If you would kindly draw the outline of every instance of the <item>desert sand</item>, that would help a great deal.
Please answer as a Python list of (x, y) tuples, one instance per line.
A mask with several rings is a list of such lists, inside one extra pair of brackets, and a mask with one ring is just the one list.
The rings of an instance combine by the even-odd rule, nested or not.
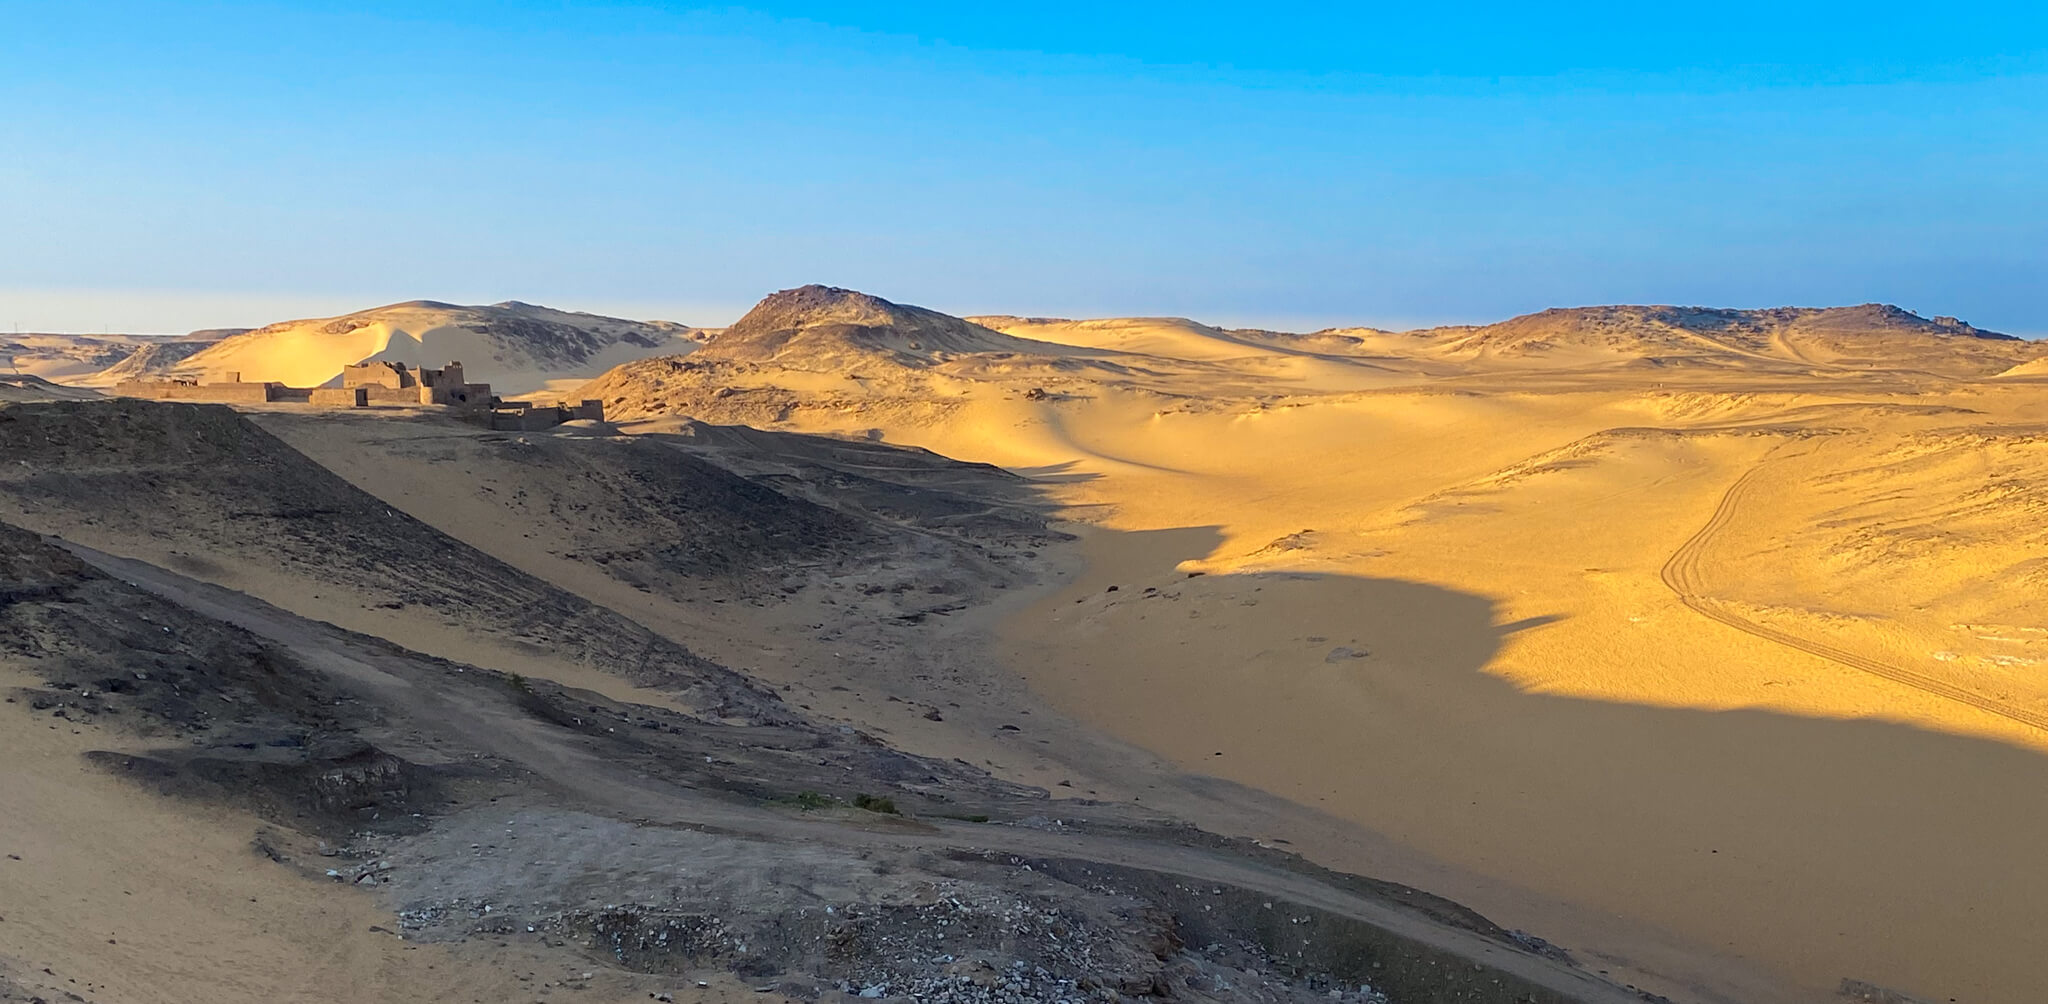
[[(251, 946), (275, 962), (224, 999), (438, 999), (580, 982), (624, 1000), (675, 984), (517, 933), (408, 944), (388, 934), (393, 906), (488, 892), (557, 918), (580, 897), (634, 896), (679, 854), (721, 856), (752, 883), (760, 845), (816, 844), (748, 890), (734, 924), (829, 886), (887, 899), (924, 880), (1020, 894), (1017, 878), (934, 874), (931, 852), (974, 847), (1154, 867), (1368, 919), (1385, 906), (1313, 866), (1399, 883), (1460, 903), (1381, 919), (1580, 1000), (1629, 984), (1685, 1002), (1830, 1000), (1848, 978), (1928, 1000), (2023, 1003), (2048, 995), (2033, 947), (2048, 920), (2048, 880), (2031, 863), (2048, 773), (2048, 623), (2035, 599), (2048, 568), (2048, 465), (2038, 346), (1885, 307), (1740, 312), (1642, 306), (1555, 311), (1490, 326), (1404, 332), (1228, 330), (1183, 319), (956, 318), (846, 291), (809, 286), (777, 295), (694, 351), (626, 362), (573, 392), (603, 399), (614, 424), (577, 422), (543, 434), (492, 433), (425, 411), (115, 405), (20, 405), (8, 435), (26, 459), (0, 471), (0, 519), (77, 547), (126, 581), (292, 653), (338, 686), (395, 673), (434, 702), (361, 697), (382, 711), (361, 735), (421, 764), (484, 758), (498, 787), (454, 798), (423, 834), (388, 835), (362, 853), (398, 859), (391, 887), (305, 896), (304, 837), (252, 871), (251, 841), (279, 823), (255, 807), (195, 808), (78, 764), (92, 750), (163, 758), (145, 736), (5, 705), (0, 723), (37, 755), (10, 761), (6, 796), (99, 842), (60, 848), (43, 825), (0, 827), (0, 838), (55, 867), (1, 875), (0, 959), (43, 960), (0, 980), (90, 979), (101, 1000), (135, 1000), (146, 985), (205, 988), (218, 960)], [(516, 823), (573, 845), (588, 828), (619, 827), (616, 853), (572, 880), (469, 867), (462, 836)], [(798, 791), (892, 790), (913, 819), (897, 820), (785, 804)], [(172, 937), (183, 917), (200, 933), (181, 969), (99, 951), (105, 938)], [(670, 760), (586, 724), (585, 714), (674, 736)], [(1179, 819), (1243, 843), (1199, 854), (1174, 841)], [(547, 696), (529, 721), (501, 708), (508, 680)], [(15, 925), (72, 895), (93, 906), (61, 924)], [(1503, 930), (1532, 931), (1577, 959), (1563, 968)], [(152, 897), (129, 934), (111, 905), (128, 894)], [(749, 991), (708, 968), (704, 1000)], [(233, 735), (201, 734), (210, 754), (234, 759)], [(200, 896), (201, 872), (247, 872)], [(14, 662), (20, 694), (50, 671)], [(673, 835), (706, 825), (738, 844)], [(1303, 855), (1277, 872), (1261, 853)]]
[[(1156, 762), (1125, 769), (1124, 791), (1081, 772), (1018, 783), (1080, 750), (1121, 766), (1122, 752), (1005, 687), (953, 616), (1028, 600), (1044, 549), (1059, 542), (1028, 482), (995, 469), (883, 444), (687, 424), (629, 437), (592, 422), (534, 434), (493, 433), (430, 408), (338, 412), (285, 404), (243, 415), (221, 406), (94, 400), (11, 404), (1, 412), (0, 528), (0, 660), (11, 674), (3, 729), (12, 749), (69, 734), (49, 755), (9, 761), (8, 786), (33, 811), (12, 828), (0, 899), (25, 906), (0, 920), (0, 992), (29, 999), (82, 986), (84, 1000), (231, 999), (668, 998), (1006, 1000), (1136, 999), (1365, 1004), (1435, 995), (1623, 1004), (1635, 995), (1541, 943), (1415, 888), (1333, 873), (1272, 847), (1199, 830), (1137, 796), (1179, 775)], [(202, 887), (208, 871), (245, 871), (267, 913)], [(63, 907), (132, 895), (142, 904), (122, 916)], [(263, 961), (223, 971), (214, 961), (245, 948)]]
[(2032, 793), (2048, 773), (2048, 688), (2033, 669), (2048, 653), (2038, 596), (2048, 543), (2038, 526), (2048, 468), (2031, 344), (1898, 329), (1892, 311), (1762, 321), (1730, 335), (1642, 319), (1574, 315), (1457, 332), (1335, 332), (1302, 340), (1160, 318), (1087, 322), (979, 318), (1006, 333), (1112, 356), (959, 356), (823, 386), (817, 373), (748, 365), (704, 373), (716, 396), (674, 388), (640, 401), (600, 383), (615, 416), (669, 413), (885, 439), (1026, 473), (1080, 525), (1085, 575), (1007, 622), (997, 649), (1055, 707), (1181, 765), (1334, 815), (1414, 854), (1320, 844), (1327, 862), (1417, 882), (1626, 967), (1661, 971), (1665, 993), (1712, 992), (1719, 972), (1754, 965), (1808, 1000), (1853, 977), (1941, 999), (2029, 1001), (2048, 992), (2028, 947), (2048, 916), (2029, 844), (2047, 818)]
[(508, 301), (486, 306), (464, 306), (431, 301), (410, 301), (332, 317), (284, 321), (253, 330), (200, 331), (177, 339), (113, 336), (112, 340), (87, 336), (17, 336), (18, 346), (0, 342), (0, 352), (13, 347), (17, 361), (30, 360), (37, 374), (82, 386), (110, 387), (125, 379), (185, 378), (213, 382), (235, 372), (246, 382), (276, 382), (298, 387), (321, 386), (337, 378), (344, 366), (373, 361), (402, 363), (410, 367), (439, 367), (450, 361), (463, 362), (470, 378), (494, 384), (501, 394), (518, 395), (570, 389), (620, 364), (645, 357), (689, 352), (708, 332), (668, 321), (640, 322)]

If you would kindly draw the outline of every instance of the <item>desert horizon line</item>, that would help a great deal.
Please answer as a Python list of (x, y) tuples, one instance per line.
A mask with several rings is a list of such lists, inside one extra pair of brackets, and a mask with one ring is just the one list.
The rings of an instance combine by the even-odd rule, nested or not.
[[(102, 295), (92, 291), (0, 290), (0, 320), (9, 334), (118, 335), (171, 338), (201, 331), (252, 329), (280, 323), (344, 316), (414, 303), (472, 307), (517, 303), (565, 312), (640, 321), (674, 323), (702, 329), (727, 328), (771, 293), (815, 284), (850, 289), (897, 303), (922, 307), (959, 317), (1009, 317), (1062, 320), (1181, 319), (1216, 327), (1306, 334), (1340, 329), (1367, 329), (1396, 332), (1495, 324), (1548, 311), (1630, 307), (1656, 307), (1742, 311), (1843, 309), (1864, 306), (1894, 307), (1924, 318), (1952, 317), (1981, 330), (2036, 341), (2048, 338), (2048, 323), (2016, 325), (1980, 322), (1963, 310), (1926, 308), (1884, 298), (1836, 302), (1743, 303), (1703, 301), (1683, 302), (1681, 298), (1638, 298), (1552, 303), (1497, 314), (1463, 313), (1366, 318), (1323, 312), (1298, 315), (1161, 310), (1031, 310), (941, 307), (914, 296), (891, 295), (868, 287), (830, 283), (799, 283), (764, 292), (746, 303), (511, 295), (414, 296), (385, 299), (389, 293), (355, 297), (326, 294), (229, 294), (182, 291), (149, 291), (140, 294), (164, 306), (128, 303), (115, 316), (96, 322), (37, 323), (35, 313), (24, 312), (29, 319), (11, 316), (11, 301), (60, 297), (85, 301)], [(129, 323), (139, 317), (158, 312), (182, 318), (178, 323)], [(261, 318), (199, 319), (216, 311), (248, 315), (262, 310)], [(116, 297), (135, 297), (139, 291), (124, 291)]]

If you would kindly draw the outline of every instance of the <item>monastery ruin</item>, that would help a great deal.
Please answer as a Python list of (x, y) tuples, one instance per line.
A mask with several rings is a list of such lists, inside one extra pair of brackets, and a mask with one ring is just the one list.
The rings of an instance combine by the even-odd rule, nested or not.
[(227, 372), (222, 381), (208, 382), (185, 378), (122, 381), (113, 389), (116, 395), (154, 400), (236, 404), (298, 403), (337, 408), (365, 408), (379, 406), (432, 406), (453, 409), (459, 416), (494, 429), (525, 431), (544, 429), (576, 419), (603, 420), (603, 403), (594, 399), (548, 406), (528, 401), (504, 401), (493, 395), (489, 384), (467, 382), (460, 362), (452, 361), (442, 368), (409, 368), (405, 363), (373, 361), (343, 367), (338, 386), (295, 388), (276, 381), (243, 382), (238, 372)]

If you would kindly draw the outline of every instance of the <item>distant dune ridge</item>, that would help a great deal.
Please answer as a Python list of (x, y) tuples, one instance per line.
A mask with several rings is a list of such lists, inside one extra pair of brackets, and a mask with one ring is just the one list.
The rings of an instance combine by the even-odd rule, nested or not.
[(277, 381), (296, 386), (318, 386), (336, 378), (344, 366), (368, 360), (403, 362), (410, 366), (440, 366), (452, 360), (462, 362), (471, 377), (514, 393), (538, 390), (552, 381), (584, 379), (641, 356), (685, 352), (695, 347), (702, 330), (669, 321), (642, 322), (553, 309), (512, 301), (486, 306), (463, 306), (423, 300), (385, 306), (336, 317), (287, 321), (233, 333), (180, 358), (184, 342), (148, 346), (149, 355), (129, 358), (98, 374), (91, 382), (108, 384), (134, 376), (171, 376), (216, 379), (235, 371), (246, 381)]
[(213, 380), (238, 372), (242, 379), (310, 386), (332, 382), (345, 365), (376, 359), (429, 367), (460, 360), (471, 375), (514, 395), (546, 390), (568, 393), (596, 377), (614, 397), (636, 378), (668, 380), (669, 368), (631, 370), (634, 362), (696, 354), (686, 373), (783, 371), (810, 374), (924, 372), (973, 380), (1035, 378), (1035, 369), (1145, 382), (1160, 370), (1262, 368), (1262, 379), (1292, 368), (1301, 381), (1338, 373), (1311, 360), (1344, 361), (1343, 379), (1357, 382), (1368, 366), (1418, 379), (1481, 368), (1569, 368), (1671, 365), (1909, 370), (1944, 376), (2030, 375), (2043, 346), (1948, 317), (1927, 318), (1892, 305), (1744, 310), (1630, 305), (1554, 308), (1487, 325), (1459, 325), (1401, 331), (1352, 326), (1305, 333), (1219, 327), (1180, 317), (1077, 319), (991, 315), (958, 317), (853, 290), (814, 284), (772, 293), (724, 331), (665, 321), (637, 321), (508, 301), (481, 307), (415, 300), (332, 317), (284, 321), (253, 329), (206, 329), (180, 336), (23, 334), (0, 339), (16, 370), (72, 385), (108, 387), (124, 379), (177, 377)]
[(0, 335), (0, 368), (12, 373), (34, 375), (52, 381), (75, 382), (118, 362), (133, 352), (139, 346), (153, 341), (147, 336), (124, 334), (72, 334), (25, 332)]
[(108, 387), (123, 380), (156, 378), (179, 372), (190, 358), (214, 346), (214, 341), (188, 341), (180, 339), (139, 345), (125, 358), (89, 378), (89, 383)]
[(1892, 305), (1866, 304), (1852, 307), (1743, 310), (1663, 306), (1610, 306), (1551, 309), (1490, 325), (1446, 327), (1406, 333), (1429, 342), (1438, 351), (1483, 356), (1523, 357), (1577, 349), (1619, 354), (1703, 354), (1831, 364), (1865, 363), (1931, 367), (1943, 372), (1978, 372), (2002, 360), (2014, 360), (2038, 354), (2032, 344), (2012, 336), (1980, 329), (1951, 317), (1926, 318)]
[(119, 365), (140, 351), (173, 345), (210, 342), (247, 329), (211, 329), (175, 336), (122, 333), (85, 334), (43, 332), (0, 334), (0, 368), (16, 373), (36, 375), (52, 381), (91, 385), (97, 383), (96, 374), (111, 366)]
[(1033, 332), (1055, 341), (1079, 337), (1119, 349), (1187, 358), (1227, 355), (1230, 345), (1301, 346), (1314, 342), (1318, 350), (1339, 353), (1384, 353), (1481, 361), (1488, 359), (1534, 361), (1553, 355), (1568, 363), (1588, 362), (1594, 354), (1626, 358), (1673, 355), (1712, 355), (1804, 363), (1864, 360), (1979, 370), (1999, 360), (2031, 358), (2041, 350), (2015, 336), (1984, 330), (1952, 317), (1926, 318), (1890, 304), (1868, 304), (1847, 307), (1738, 310), (1699, 307), (1616, 305), (1549, 309), (1486, 325), (1455, 325), (1400, 331), (1371, 328), (1336, 328), (1301, 334), (1255, 329), (1222, 329), (1182, 318), (1139, 318), (1084, 321), (998, 316), (969, 318), (1008, 333)]
[(1105, 385), (1208, 400), (1302, 391), (1349, 392), (1494, 372), (1688, 368), (1768, 373), (1788, 377), (1876, 370), (1943, 378), (1979, 378), (2011, 371), (2019, 377), (2048, 347), (1945, 317), (1929, 319), (1892, 305), (1747, 310), (1629, 305), (1550, 309), (1492, 324), (1395, 331), (1343, 327), (1307, 333), (1224, 328), (1176, 317), (1073, 319), (995, 315), (956, 317), (846, 289), (814, 285), (776, 292), (689, 358), (654, 357), (623, 365), (576, 391), (578, 396), (604, 399), (613, 417), (686, 414), (711, 420), (750, 423), (787, 421), (794, 410), (872, 407), (882, 399), (933, 414), (984, 383), (1009, 384), (1026, 393), (1091, 393)]

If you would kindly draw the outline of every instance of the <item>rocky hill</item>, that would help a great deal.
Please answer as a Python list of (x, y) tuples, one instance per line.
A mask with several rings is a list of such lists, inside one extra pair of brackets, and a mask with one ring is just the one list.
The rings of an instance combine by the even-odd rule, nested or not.
[[(248, 329), (209, 329), (176, 336), (112, 333), (51, 333), (45, 332), (0, 334), (0, 369), (38, 376), (50, 381), (91, 385), (100, 383), (96, 376), (110, 367), (118, 366), (141, 351), (177, 345), (171, 357), (181, 359), (215, 341)], [(162, 365), (165, 357), (152, 351), (146, 359), (155, 359), (154, 365)]]
[(144, 343), (138, 346), (126, 357), (78, 383), (96, 386), (110, 386), (124, 380), (157, 378), (177, 373), (189, 359), (213, 346), (213, 341), (177, 340)]
[(1493, 372), (1602, 370), (1653, 367), (1665, 376), (1686, 370), (1707, 377), (1735, 372), (1794, 379), (1817, 373), (1887, 373), (1900, 380), (1988, 378), (2048, 357), (2048, 345), (1982, 329), (1951, 317), (1926, 318), (1892, 305), (1744, 310), (1693, 307), (1624, 305), (1550, 309), (1492, 324), (1391, 331), (1372, 328), (1329, 329), (1305, 334), (1222, 328), (1174, 317), (1081, 320), (993, 315), (960, 318), (846, 289), (807, 286), (773, 294), (692, 356), (643, 359), (616, 369), (577, 390), (578, 396), (603, 399), (615, 418), (685, 415), (708, 421), (858, 433), (830, 415), (864, 414), (943, 423), (963, 400), (996, 396), (1038, 401), (1091, 398), (1105, 391), (1139, 391), (1167, 401), (1354, 391)]
[(616, 368), (575, 391), (577, 397), (605, 400), (608, 414), (626, 418), (679, 414), (719, 423), (772, 426), (786, 422), (790, 410), (910, 407), (941, 410), (965, 388), (989, 384), (1014, 385), (1019, 394), (1046, 382), (1048, 374), (1086, 371), (1092, 380), (1113, 381), (1132, 376), (1124, 361), (1139, 358), (1119, 349), (1019, 337), (973, 321), (847, 289), (813, 285), (773, 293), (693, 354), (645, 359)]
[(825, 367), (877, 356), (907, 365), (922, 365), (950, 355), (996, 352), (1027, 353), (1061, 352), (1060, 346), (1011, 337), (969, 321), (920, 307), (899, 304), (857, 291), (819, 285), (809, 285), (771, 294), (707, 345), (704, 358), (737, 361), (774, 361), (788, 365)]
[(1443, 327), (1403, 333), (1421, 351), (1471, 357), (1532, 360), (1552, 356), (1576, 359), (1592, 354), (1623, 356), (1733, 356), (1780, 362), (1924, 369), (1955, 375), (1990, 374), (2043, 354), (2035, 344), (2010, 335), (1984, 330), (1952, 317), (1927, 318), (1890, 304), (1866, 304), (1846, 307), (1741, 310), (1698, 307), (1622, 305), (1551, 309), (1488, 325)]
[(0, 334), (0, 369), (62, 382), (84, 377), (124, 359), (140, 346), (155, 341), (145, 335), (36, 333)]

